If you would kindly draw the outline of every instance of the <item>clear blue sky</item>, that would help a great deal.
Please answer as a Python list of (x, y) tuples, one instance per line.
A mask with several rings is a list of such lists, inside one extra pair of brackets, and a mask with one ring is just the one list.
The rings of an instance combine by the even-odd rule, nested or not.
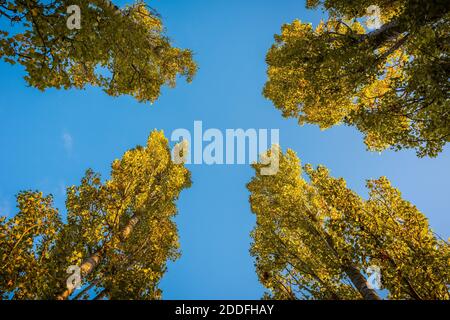
[[(450, 203), (449, 199), (450, 153), (449, 147), (436, 159), (418, 159), (413, 151), (370, 153), (366, 151), (361, 136), (354, 128), (338, 127), (322, 132), (317, 127), (309, 126), (299, 127), (294, 120), (283, 119), (278, 111), (260, 94), (266, 79), (265, 55), (281, 25), (297, 18), (317, 24), (322, 12), (307, 11), (302, 0), (260, 0), (170, 0), (148, 2), (162, 15), (169, 34), (175, 45), (193, 49), (200, 69), (192, 84), (179, 83), (176, 89), (165, 89), (161, 98), (152, 106), (137, 103), (129, 97), (111, 98), (98, 89), (41, 92), (25, 86), (23, 68), (0, 63), (0, 212), (9, 216), (15, 212), (14, 194), (25, 189), (38, 189), (55, 196), (57, 206), (63, 210), (65, 186), (78, 184), (86, 169), (90, 167), (108, 177), (110, 163), (136, 144), (144, 144), (149, 133), (154, 128), (163, 129), (168, 136), (176, 128), (192, 129), (194, 120), (202, 120), (204, 128), (279, 128), (281, 147), (294, 149), (304, 162), (327, 165), (335, 176), (344, 176), (350, 187), (365, 196), (365, 179), (386, 175), (402, 192), (404, 197), (412, 202), (428, 216), (433, 229), (444, 237), (450, 237)], [(248, 193), (245, 187), (253, 173), (248, 165), (222, 166), (191, 165), (193, 187), (183, 192), (179, 202), (179, 215), (177, 219), (183, 256), (177, 262), (171, 263), (162, 284), (165, 299), (259, 299), (263, 292), (255, 274), (252, 260), (248, 253), (250, 242), (249, 234), (255, 221), (248, 204)]]

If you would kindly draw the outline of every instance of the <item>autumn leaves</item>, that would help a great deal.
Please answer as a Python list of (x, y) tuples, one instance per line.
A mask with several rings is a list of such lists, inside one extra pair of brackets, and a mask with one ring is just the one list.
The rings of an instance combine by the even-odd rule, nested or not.
[[(297, 21), (283, 26), (281, 34), (275, 36), (275, 43), (267, 54), (268, 79), (263, 92), (286, 117), (298, 118), (299, 124), (317, 124), (323, 129), (343, 123), (358, 128), (365, 136), (365, 142), (369, 150), (380, 151), (389, 148), (396, 150), (406, 148), (415, 149), (419, 157), (437, 157), (450, 138), (448, 70), (448, 53), (449, 21), (449, 2), (412, 0), (390, 2), (380, 1), (325, 1), (307, 1), (309, 8), (321, 7), (329, 11), (330, 19), (314, 28), (310, 24)], [(448, 288), (450, 281), (449, 265), (450, 253), (449, 243), (435, 235), (428, 225), (426, 217), (400, 194), (385, 177), (368, 181), (369, 199), (365, 200), (346, 187), (345, 180), (332, 178), (324, 167), (301, 166), (298, 158), (292, 150), (280, 154), (280, 171), (275, 177), (261, 177), (259, 164), (254, 166), (255, 176), (248, 185), (251, 207), (257, 218), (257, 224), (252, 233), (253, 241), (251, 252), (254, 257), (260, 282), (268, 289), (267, 297), (277, 299), (380, 299), (380, 295), (367, 285), (367, 271), (375, 265), (380, 272), (382, 288), (386, 289), (388, 299), (450, 299)], [(367, 5), (378, 4), (384, 25), (368, 33), (360, 19), (366, 14)], [(302, 171), (306, 172), (307, 178), (301, 178)]]
[[(100, 176), (89, 169), (79, 185), (68, 188), (66, 203), (67, 214), (64, 220), (54, 207), (51, 196), (44, 197), (41, 192), (21, 192), (17, 198), (19, 211), (13, 218), (0, 220), (0, 297), (7, 299), (55, 299), (107, 297), (111, 299), (160, 299), (161, 292), (157, 285), (165, 272), (167, 260), (176, 260), (179, 255), (178, 231), (173, 219), (177, 211), (175, 203), (181, 191), (190, 186), (190, 173), (184, 166), (172, 162), (167, 140), (162, 132), (153, 131), (145, 147), (138, 147), (125, 153), (122, 158), (113, 162), (110, 179), (103, 182)], [(82, 290), (75, 291), (75, 286), (66, 286), (69, 276), (66, 272), (69, 266), (80, 266)]]
[[(363, 133), (368, 150), (415, 149), (419, 156), (437, 156), (449, 140), (448, 57), (449, 16), (448, 1), (407, 0), (401, 1), (327, 1), (307, 1), (310, 8), (321, 6), (330, 12), (330, 19), (315, 27), (298, 21), (284, 25), (267, 55), (268, 79), (263, 92), (285, 116), (297, 118), (300, 123), (318, 124), (323, 129), (342, 123), (355, 127)], [(250, 192), (250, 208), (257, 218), (251, 250), (260, 282), (267, 288), (266, 299), (381, 299), (381, 294), (369, 286), (367, 270), (376, 266), (381, 274), (381, 283), (389, 299), (448, 299), (450, 245), (432, 232), (424, 215), (395, 189), (385, 177), (367, 181), (368, 198), (364, 199), (346, 186), (345, 180), (333, 178), (325, 167), (302, 166), (294, 151), (274, 148), (265, 155), (278, 158), (276, 174), (264, 175), (264, 163), (253, 164), (255, 173), (247, 187)], [(0, 297), (8, 299), (161, 299), (159, 282), (165, 273), (167, 261), (178, 259), (178, 233), (173, 218), (177, 212), (176, 201), (181, 191), (190, 186), (191, 178), (182, 161), (172, 161), (167, 139), (162, 132), (151, 132), (147, 145), (130, 150), (112, 163), (110, 179), (105, 180), (89, 169), (78, 186), (68, 188), (66, 203), (67, 215), (65, 219), (53, 206), (51, 197), (30, 190), (17, 195), (18, 213), (10, 219), (0, 218)], [(69, 3), (63, 0), (48, 3), (15, 0), (0, 5), (2, 16), (12, 22), (16, 32), (0, 31), (0, 57), (10, 63), (18, 63), (25, 67), (27, 83), (37, 88), (83, 88), (89, 85), (100, 86), (109, 96), (130, 95), (142, 102), (156, 102), (164, 85), (175, 86), (178, 75), (191, 81), (197, 69), (190, 50), (173, 47), (165, 34), (160, 18), (142, 2), (120, 10), (120, 14), (105, 1), (70, 1), (79, 6), (83, 16), (83, 28), (68, 29), (62, 17)], [(383, 25), (375, 31), (367, 31), (361, 20), (372, 3), (378, 5)], [(68, 266), (80, 266), (82, 286), (80, 292), (67, 285)], [(242, 142), (247, 138), (240, 132)]]
[[(109, 5), (109, 1), (90, 1), (86, 0), (45, 2), (39, 1), (7, 1), (1, 10), (1, 16), (11, 21), (12, 29), (0, 34), (0, 57), (8, 62), (21, 64), (26, 70), (26, 80), (28, 84), (41, 90), (49, 88), (84, 88), (89, 85), (98, 86), (111, 96), (130, 95), (142, 102), (153, 102), (159, 97), (161, 86), (175, 86), (177, 76), (183, 76), (190, 82), (197, 69), (190, 50), (173, 47), (164, 32), (160, 18), (141, 1), (122, 10), (116, 15), (116, 10)], [(81, 29), (67, 27), (67, 8), (71, 5), (77, 5), (82, 15), (83, 25)]]
[[(321, 22), (315, 29), (310, 24), (297, 21), (283, 26), (281, 34), (275, 36), (275, 43), (267, 54), (268, 78), (263, 94), (287, 117), (297, 118), (300, 124), (317, 124), (323, 129), (343, 123), (355, 127), (364, 134), (367, 148), (373, 151), (409, 149), (414, 149), (419, 157), (436, 157), (450, 139), (448, 64), (449, 21), (449, 1), (406, 0), (393, 2), (377, 1), (351, 1), (345, 4), (331, 1), (312, 1), (310, 7), (323, 6), (330, 14), (329, 21)], [(365, 29), (363, 21), (369, 3), (379, 5), (383, 26), (370, 32)]]
[(368, 270), (376, 268), (380, 271), (381, 288), (387, 290), (389, 299), (450, 299), (448, 288), (450, 273), (448, 266), (450, 247), (447, 241), (441, 239), (433, 233), (425, 216), (413, 205), (401, 197), (401, 193), (391, 185), (386, 177), (367, 181), (369, 199), (365, 200), (347, 187), (344, 179), (333, 178), (325, 167), (314, 168), (310, 165), (301, 166), (295, 151), (289, 150), (284, 154), (280, 154), (280, 169), (276, 176), (261, 176), (259, 165), (254, 165), (255, 175), (248, 185), (251, 209), (257, 219), (256, 227), (252, 232), (253, 244), (250, 252), (255, 259), (257, 273), (262, 284), (268, 289), (267, 297), (274, 299), (323, 299), (330, 300), (364, 299), (381, 300), (380, 293), (369, 286)]
[[(32, 191), (20, 193), (18, 197), (19, 213), (13, 218), (0, 220), (1, 235), (0, 242), (0, 299), (68, 299), (76, 288), (66, 285), (68, 276), (66, 272), (69, 266), (80, 266), (83, 290), (71, 298), (84, 299), (93, 295), (115, 299), (158, 299), (162, 295), (157, 284), (166, 270), (167, 260), (178, 258), (178, 237), (176, 227), (172, 219), (176, 212), (175, 202), (180, 191), (190, 185), (190, 175), (183, 165), (172, 162), (167, 140), (161, 132), (154, 132), (149, 136), (148, 145), (128, 151), (122, 159), (113, 162), (110, 180), (103, 182), (100, 177), (89, 169), (79, 185), (68, 188), (66, 205), (67, 222), (52, 205), (52, 198)], [(42, 90), (49, 88), (84, 88), (89, 85), (99, 86), (110, 96), (130, 95), (142, 102), (154, 102), (160, 95), (161, 85), (175, 86), (177, 76), (183, 76), (190, 82), (197, 69), (190, 51), (173, 47), (164, 33), (162, 22), (156, 14), (141, 1), (119, 12), (107, 1), (56, 1), (50, 2), (17, 0), (1, 3), (1, 17), (11, 21), (11, 30), (0, 32), (0, 57), (12, 64), (18, 63), (25, 67), (27, 84)], [(83, 16), (83, 28), (66, 28), (66, 10), (70, 5), (77, 5)]]

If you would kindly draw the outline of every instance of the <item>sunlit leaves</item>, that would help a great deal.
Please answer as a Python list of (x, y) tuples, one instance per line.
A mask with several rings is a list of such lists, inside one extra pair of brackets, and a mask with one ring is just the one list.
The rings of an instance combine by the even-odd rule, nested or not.
[[(298, 21), (283, 26), (281, 34), (275, 36), (275, 43), (267, 54), (268, 78), (263, 94), (274, 103), (284, 116), (297, 118), (300, 124), (308, 123), (317, 124), (323, 129), (342, 123), (357, 127), (365, 136), (365, 142), (369, 150), (380, 151), (390, 147), (394, 149), (414, 148), (419, 156), (436, 156), (450, 139), (449, 110), (449, 12), (448, 1), (407, 0), (397, 1), (367, 1), (363, 0), (341, 1), (308, 1), (308, 7), (322, 6), (330, 12), (330, 19), (314, 28), (309, 24)], [(369, 5), (376, 5), (380, 7), (384, 24), (380, 29), (371, 31), (364, 27), (364, 16)]]
[[(278, 174), (271, 176), (260, 175), (261, 164), (254, 165), (256, 173), (249, 185), (251, 210), (256, 214), (257, 224), (252, 233), (253, 242), (251, 252), (256, 261), (256, 268), (260, 281), (269, 291), (269, 296), (276, 299), (359, 299), (363, 298), (348, 273), (348, 266), (356, 268), (363, 278), (368, 267), (374, 265), (381, 268), (383, 287), (388, 290), (390, 299), (450, 299), (448, 288), (450, 281), (450, 248), (449, 243), (436, 237), (430, 229), (426, 217), (414, 206), (402, 198), (400, 192), (384, 177), (368, 181), (369, 198), (365, 200), (347, 187), (345, 180), (331, 177), (328, 170), (322, 165), (315, 169), (310, 165), (300, 166), (299, 160), (293, 151), (289, 150), (284, 154), (280, 154), (280, 168)], [(302, 178), (302, 171), (306, 172), (307, 178)]]
[[(175, 86), (177, 76), (182, 76), (191, 81), (197, 68), (192, 59), (192, 51), (173, 47), (165, 34), (160, 17), (150, 9), (142, 1), (121, 10), (113, 6), (108, 5), (109, 1), (95, 0), (56, 1), (52, 2), (13, 0), (0, 9), (5, 12), (1, 19), (10, 19), (12, 27), (8, 32), (0, 30), (0, 55), (6, 62), (22, 64), (26, 71), (26, 81), (32, 86), (42, 90), (49, 88), (83, 88), (88, 85), (101, 86), (109, 95), (116, 96), (125, 94), (130, 95), (143, 102), (154, 102), (159, 96), (163, 85)], [(66, 10), (69, 5), (79, 5), (81, 12), (81, 29), (70, 30), (66, 25), (67, 15)]]
[[(153, 131), (149, 138), (147, 145), (127, 151), (122, 158), (113, 162), (110, 180), (102, 181), (101, 176), (88, 169), (80, 185), (69, 187), (67, 191), (67, 222), (61, 223), (58, 213), (52, 206), (52, 199), (41, 194), (28, 192), (22, 193), (17, 197), (19, 213), (9, 220), (0, 219), (0, 292), (3, 298), (26, 299), (53, 299), (66, 289), (67, 268), (71, 265), (79, 265), (97, 252), (101, 258), (93, 272), (83, 277), (82, 282), (84, 286), (92, 284), (92, 290), (103, 291), (106, 297), (114, 299), (159, 299), (162, 293), (158, 286), (159, 282), (166, 270), (167, 261), (176, 259), (179, 255), (178, 233), (173, 218), (177, 212), (175, 202), (182, 190), (190, 186), (190, 172), (181, 164), (174, 164), (171, 159), (167, 140), (162, 132)], [(136, 222), (132, 228), (128, 227), (133, 218)]]
[(6, 298), (13, 292), (16, 299), (31, 299), (35, 297), (37, 292), (45, 289), (47, 284), (40, 281), (50, 281), (51, 270), (42, 266), (52, 263), (50, 255), (62, 226), (59, 215), (57, 210), (53, 209), (51, 196), (44, 197), (40, 192), (25, 191), (17, 195), (17, 206), (19, 211), (13, 218), (0, 220), (0, 297)]

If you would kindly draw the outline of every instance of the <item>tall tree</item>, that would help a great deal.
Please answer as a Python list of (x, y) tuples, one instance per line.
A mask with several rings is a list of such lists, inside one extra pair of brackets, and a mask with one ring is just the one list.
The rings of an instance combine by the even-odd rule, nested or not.
[[(83, 88), (89, 85), (102, 87), (107, 94), (114, 96), (126, 94), (131, 95), (141, 102), (153, 102), (160, 96), (160, 90), (163, 85), (175, 86), (177, 75), (185, 76), (190, 82), (197, 68), (192, 59), (191, 51), (173, 47), (165, 34), (162, 22), (159, 16), (142, 2), (120, 9), (115, 6), (108, 0), (58, 0), (52, 1), (30, 0), (0, 0), (0, 22), (9, 22), (12, 27), (7, 30), (0, 30), (0, 57), (12, 64), (19, 63), (26, 69), (26, 80), (28, 84), (41, 90), (48, 88)], [(77, 17), (67, 9), (76, 4), (80, 10), (81, 18), (80, 29), (72, 28), (70, 22)]]
[[(67, 221), (63, 222), (57, 210), (52, 208), (52, 198), (37, 192), (22, 192), (17, 197), (19, 213), (9, 220), (0, 219), (0, 297), (18, 299), (48, 299), (87, 298), (96, 292), (102, 297), (113, 299), (160, 299), (161, 293), (158, 284), (166, 269), (167, 259), (175, 260), (178, 256), (178, 236), (176, 226), (172, 219), (176, 213), (175, 201), (183, 189), (190, 186), (190, 174), (183, 164), (176, 164), (172, 161), (167, 141), (163, 133), (154, 131), (150, 136), (146, 147), (138, 147), (125, 153), (122, 159), (113, 161), (110, 179), (102, 183), (100, 175), (88, 170), (80, 185), (67, 188)], [(70, 276), (67, 272), (69, 266), (78, 266), (81, 271), (81, 279), (84, 290), (75, 293), (73, 286), (66, 286)]]
[[(327, 10), (329, 18), (313, 28), (311, 24), (298, 21), (283, 25), (281, 34), (275, 36), (275, 43), (267, 54), (268, 78), (263, 94), (282, 112), (283, 116), (297, 118), (300, 124), (317, 124), (323, 129), (342, 123), (358, 128), (365, 136), (365, 142), (369, 150), (380, 151), (390, 147), (395, 150), (412, 147), (420, 157), (427, 156), (436, 157), (450, 139), (449, 85), (450, 71), (449, 49), (450, 37), (450, 2), (446, 0), (351, 0), (347, 1), (329, 0), (307, 0), (307, 8), (320, 7)], [(378, 19), (381, 25), (378, 29), (370, 30), (363, 21), (370, 13), (376, 16), (369, 17), (370, 25), (376, 25), (373, 21)]]
[(253, 241), (251, 253), (256, 258), (256, 268), (260, 281), (269, 291), (267, 297), (277, 299), (381, 299), (367, 281), (369, 266), (380, 270), (382, 287), (388, 291), (390, 299), (449, 299), (450, 272), (449, 268), (450, 250), (449, 243), (436, 237), (429, 227), (426, 217), (414, 206), (402, 198), (400, 192), (392, 186), (386, 178), (368, 181), (369, 199), (365, 200), (347, 187), (345, 180), (331, 177), (323, 165), (314, 170), (309, 164), (303, 167), (308, 179), (303, 179), (300, 161), (291, 149), (284, 154), (280, 153), (280, 168), (275, 176), (260, 175), (261, 164), (253, 165), (256, 173), (249, 185), (251, 210), (256, 214), (257, 222), (252, 234)]

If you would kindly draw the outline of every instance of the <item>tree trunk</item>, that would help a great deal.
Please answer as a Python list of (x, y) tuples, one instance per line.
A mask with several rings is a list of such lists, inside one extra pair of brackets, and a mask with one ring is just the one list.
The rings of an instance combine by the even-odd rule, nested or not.
[[(80, 267), (82, 276), (85, 277), (92, 273), (92, 272), (99, 264), (102, 261), (104, 252), (104, 248), (103, 248), (92, 255), (88, 258), (84, 260)], [(132, 232), (137, 223), (139, 222), (140, 216), (138, 213), (135, 213), (120, 233), (120, 238), (123, 243), (126, 240)], [(56, 297), (57, 300), (66, 300), (73, 292), (75, 288), (67, 288), (65, 291)]]
[(365, 278), (357, 268), (352, 265), (344, 266), (344, 270), (347, 275), (353, 284), (365, 300), (381, 300), (381, 299), (376, 292), (368, 287), (367, 282)]
[[(352, 263), (347, 260), (345, 264), (342, 266), (345, 273), (346, 273), (350, 280), (365, 300), (382, 300), (375, 291), (367, 286), (367, 282), (365, 278), (361, 273), (359, 269), (355, 267)], [(335, 247), (334, 239), (326, 232), (324, 232), (323, 239), (330, 249), (333, 252), (337, 259), (341, 258)], [(309, 212), (308, 213), (312, 221), (318, 223), (317, 217)], [(313, 229), (320, 237), (322, 234), (317, 231), (320, 227), (317, 229)]]

